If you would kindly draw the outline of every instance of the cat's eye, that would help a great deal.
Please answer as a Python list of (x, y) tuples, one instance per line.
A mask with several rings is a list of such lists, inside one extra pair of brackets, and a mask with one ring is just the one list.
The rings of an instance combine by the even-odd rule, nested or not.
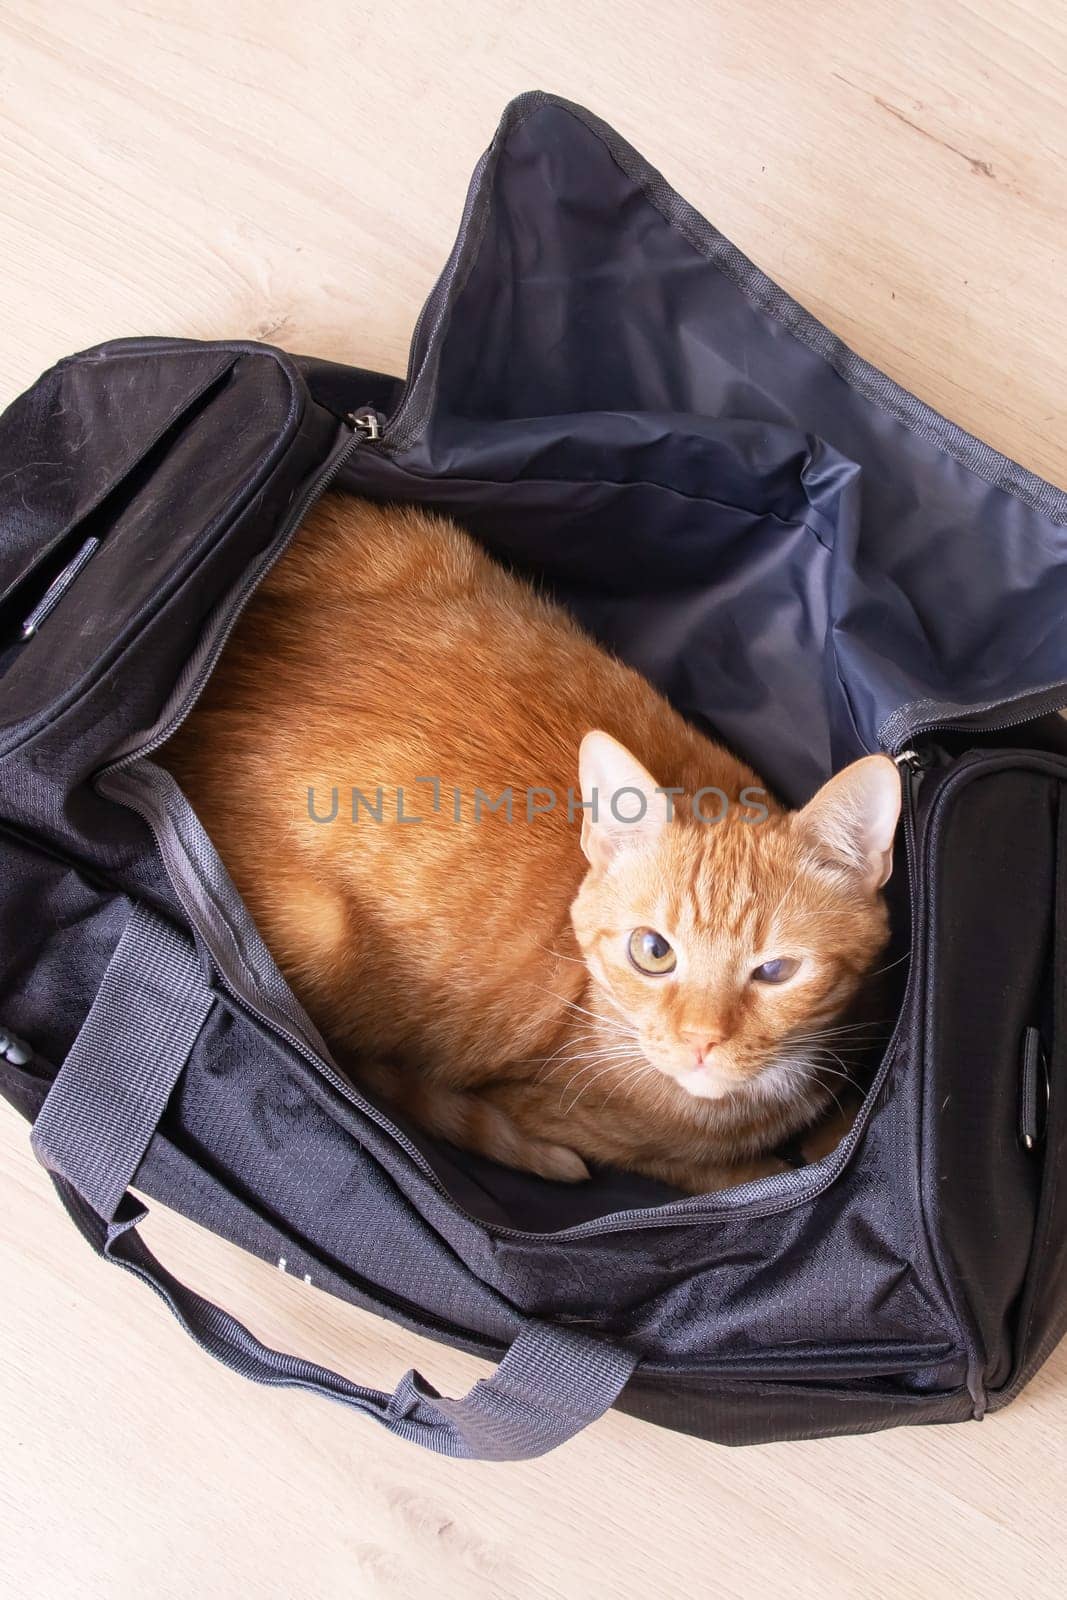
[(772, 984), (780, 984), (794, 976), (800, 967), (800, 960), (793, 958), (777, 958), (763, 963), (755, 968), (751, 974), (752, 979), (758, 982)]
[(669, 941), (656, 930), (642, 926), (631, 933), (628, 944), (629, 959), (636, 969), (647, 975), (664, 975), (674, 970), (677, 963), (676, 954)]

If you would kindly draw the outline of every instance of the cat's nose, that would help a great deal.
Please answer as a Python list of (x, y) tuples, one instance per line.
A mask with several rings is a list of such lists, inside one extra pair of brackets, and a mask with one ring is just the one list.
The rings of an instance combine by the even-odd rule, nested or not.
[(683, 1038), (695, 1053), (697, 1065), (703, 1065), (713, 1053), (716, 1047), (723, 1042), (724, 1034), (702, 1029), (700, 1032), (688, 1031), (683, 1034)]

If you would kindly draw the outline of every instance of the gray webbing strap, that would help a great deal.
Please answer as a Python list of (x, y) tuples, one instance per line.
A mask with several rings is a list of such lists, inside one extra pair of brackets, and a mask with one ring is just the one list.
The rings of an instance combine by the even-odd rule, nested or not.
[(48, 1169), (67, 1179), (104, 1219), (112, 1218), (134, 1175), (213, 1002), (191, 945), (151, 910), (138, 906), (132, 913), (103, 978), (97, 997), (36, 1119), (31, 1137), (36, 1155)]
[(527, 1321), (493, 1375), (479, 1382), (461, 1399), (444, 1399), (415, 1370), (407, 1372), (392, 1394), (361, 1386), (323, 1367), (265, 1346), (240, 1322), (175, 1279), (151, 1254), (136, 1231), (147, 1211), (126, 1191), (214, 1000), (187, 941), (154, 914), (139, 908), (133, 915), (109, 965), (92, 1008), (39, 1113), (31, 1138), (68, 1212), (95, 1251), (152, 1286), (198, 1345), (227, 1366), (259, 1384), (306, 1389), (365, 1413), (401, 1437), (449, 1457), (512, 1461), (543, 1454), (578, 1432), (612, 1406), (637, 1364), (637, 1355), (580, 1331)]

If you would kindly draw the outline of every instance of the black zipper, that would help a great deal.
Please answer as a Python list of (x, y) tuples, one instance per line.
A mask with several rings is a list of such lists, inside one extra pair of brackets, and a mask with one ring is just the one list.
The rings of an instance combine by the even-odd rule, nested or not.
[(927, 755), (908, 747), (894, 758), (900, 772), (903, 786), (903, 805), (902, 809), (906, 859), (909, 884), (909, 897), (913, 894), (917, 883), (915, 820), (919, 791), (924, 773), (932, 763)]
[(77, 552), (48, 587), (44, 595), (21, 624), (20, 637), (23, 642), (33, 638), (73, 584), (100, 546), (100, 539), (94, 536), (86, 539)]
[(1022, 725), (1067, 707), (1067, 681), (1008, 701), (992, 701), (979, 706), (962, 718), (924, 721), (905, 724), (905, 730), (895, 739), (889, 731), (896, 728), (899, 714), (895, 714), (882, 726), (881, 734), (893, 740), (885, 747), (896, 760), (907, 754), (921, 760), (916, 751), (907, 747), (931, 734), (946, 732), (976, 733), (995, 732)]

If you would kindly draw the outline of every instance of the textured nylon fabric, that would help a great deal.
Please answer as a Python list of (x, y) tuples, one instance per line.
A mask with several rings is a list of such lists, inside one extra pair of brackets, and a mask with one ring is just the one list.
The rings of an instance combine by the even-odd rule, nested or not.
[(116, 948), (96, 998), (34, 1124), (31, 1139), (36, 1155), (49, 1170), (67, 1179), (103, 1218), (112, 1218), (129, 1185), (213, 1003), (189, 941), (145, 907), (135, 908)]

